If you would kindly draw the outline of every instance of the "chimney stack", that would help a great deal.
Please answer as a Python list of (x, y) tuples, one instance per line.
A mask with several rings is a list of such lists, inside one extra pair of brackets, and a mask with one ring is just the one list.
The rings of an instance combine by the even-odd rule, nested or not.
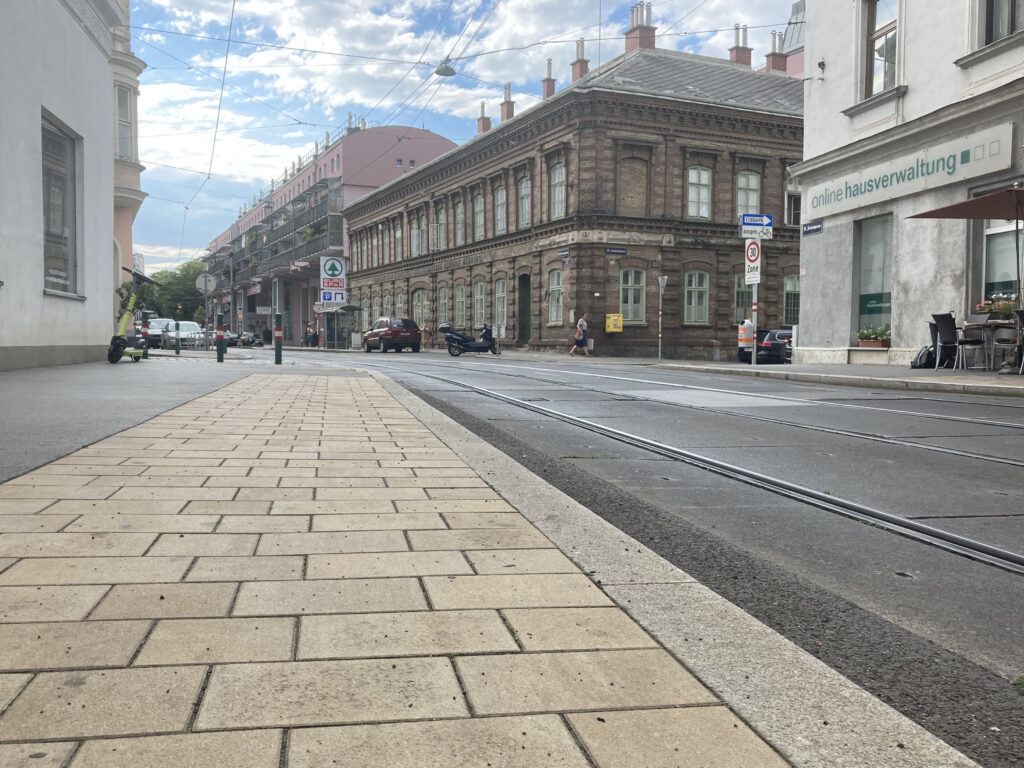
[(588, 73), (589, 60), (584, 57), (584, 39), (580, 38), (576, 43), (577, 53), (577, 59), (571, 63), (572, 71), (572, 82), (574, 83)]
[(481, 100), (481, 106), (480, 115), (477, 121), (477, 131), (478, 135), (486, 132), (491, 129), (491, 118), (487, 117), (485, 113), (485, 102)]
[(552, 75), (552, 59), (548, 58), (547, 61), (547, 76), (542, 81), (542, 98), (545, 99), (549, 98), (555, 94), (555, 81)]
[(751, 67), (751, 55), (752, 49), (747, 46), (747, 27), (735, 23), (735, 45), (729, 49), (731, 62)]
[(625, 34), (625, 54), (640, 48), (655, 49), (655, 29), (651, 24), (651, 2), (646, 3), (638, 3), (631, 8), (631, 27)]
[(500, 108), (501, 121), (504, 122), (511, 119), (514, 115), (514, 103), (511, 99), (511, 83), (506, 83), (504, 89), (504, 101), (501, 103)]
[(783, 37), (782, 33), (772, 32), (772, 37), (771, 52), (766, 55), (766, 71), (787, 72), (787, 58), (785, 54), (781, 52)]

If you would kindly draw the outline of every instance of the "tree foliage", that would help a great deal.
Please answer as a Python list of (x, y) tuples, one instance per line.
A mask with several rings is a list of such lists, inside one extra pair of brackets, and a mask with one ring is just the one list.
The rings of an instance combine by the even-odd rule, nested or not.
[(205, 270), (205, 265), (198, 261), (189, 261), (170, 270), (164, 270), (152, 275), (153, 279), (160, 283), (160, 287), (145, 285), (141, 287), (139, 298), (136, 303), (136, 309), (155, 312), (157, 316), (181, 320), (194, 319), (201, 323), (205, 320), (204, 299), (203, 295), (196, 287), (196, 278)]

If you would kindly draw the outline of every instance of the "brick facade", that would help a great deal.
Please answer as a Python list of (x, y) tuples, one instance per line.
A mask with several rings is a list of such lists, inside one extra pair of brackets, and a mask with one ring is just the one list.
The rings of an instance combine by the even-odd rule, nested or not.
[[(801, 159), (802, 121), (798, 109), (771, 111), (679, 99), (675, 93), (642, 92), (603, 86), (604, 78), (642, 66), (664, 78), (679, 61), (706, 66), (704, 58), (643, 48), (612, 62), (556, 95), (344, 209), (350, 232), (350, 301), (365, 308), (363, 323), (367, 326), (388, 297), (393, 308), (401, 295), (404, 312), (431, 330), (442, 320), (456, 321), (455, 295), (465, 291), (464, 329), (478, 329), (485, 320), (504, 332), (504, 344), (565, 351), (577, 317), (587, 311), (597, 352), (645, 356), (657, 355), (659, 276), (668, 276), (663, 305), (663, 351), (670, 358), (713, 358), (718, 344), (723, 357), (736, 356), (734, 280), (743, 270), (743, 242), (739, 237), (736, 207), (738, 174), (753, 171), (760, 181), (759, 210), (775, 215), (775, 238), (764, 242), (759, 326), (782, 326), (784, 276), (799, 273), (799, 227), (785, 225), (786, 168)], [(710, 169), (710, 209), (707, 219), (688, 216), (688, 172), (694, 165)], [(705, 271), (707, 318), (685, 318), (685, 274)], [(791, 104), (802, 86), (781, 76), (744, 71), (741, 75), (783, 89)], [(525, 177), (530, 182), (529, 221), (520, 225), (519, 183)], [(622, 333), (605, 333), (605, 314), (626, 313)], [(709, 75), (737, 76), (737, 66), (716, 61)], [(478, 318), (473, 302), (476, 283), (483, 283), (484, 315)], [(475, 198), (482, 196), (484, 232), (476, 233)], [(457, 241), (455, 208), (462, 203), (465, 237)], [(505, 195), (504, 233), (495, 219), (502, 189)], [(401, 256), (397, 257), (396, 232), (401, 228)], [(425, 221), (426, 238), (413, 232)], [(561, 312), (556, 311), (560, 278)]]

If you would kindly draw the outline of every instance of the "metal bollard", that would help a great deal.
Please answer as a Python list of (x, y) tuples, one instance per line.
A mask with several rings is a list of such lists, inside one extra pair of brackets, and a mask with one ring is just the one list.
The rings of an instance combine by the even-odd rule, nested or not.
[(181, 350), (180, 337), (180, 325), (179, 321), (175, 321), (175, 355), (180, 355)]
[(218, 313), (216, 316), (216, 346), (217, 362), (222, 363), (224, 359), (225, 344), (224, 343), (223, 320), (223, 314)]
[(141, 330), (143, 342), (143, 348), (142, 359), (148, 359), (148, 353), (149, 345), (148, 341), (149, 325), (148, 320), (144, 320), (141, 327)]
[(275, 364), (278, 365), (282, 364), (282, 347), (283, 343), (282, 322), (282, 313), (274, 313), (274, 335), (275, 357)]

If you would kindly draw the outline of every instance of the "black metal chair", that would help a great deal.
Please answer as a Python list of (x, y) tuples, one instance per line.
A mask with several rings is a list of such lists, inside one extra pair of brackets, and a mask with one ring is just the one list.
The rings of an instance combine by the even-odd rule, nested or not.
[(963, 330), (957, 327), (952, 313), (932, 314), (937, 331), (936, 350), (936, 369), (940, 367), (943, 357), (943, 349), (954, 351), (954, 370), (961, 369), (966, 370), (966, 359), (965, 348), (970, 347), (976, 349), (984, 346), (984, 338), (983, 333), (979, 328), (978, 337), (965, 337)]

